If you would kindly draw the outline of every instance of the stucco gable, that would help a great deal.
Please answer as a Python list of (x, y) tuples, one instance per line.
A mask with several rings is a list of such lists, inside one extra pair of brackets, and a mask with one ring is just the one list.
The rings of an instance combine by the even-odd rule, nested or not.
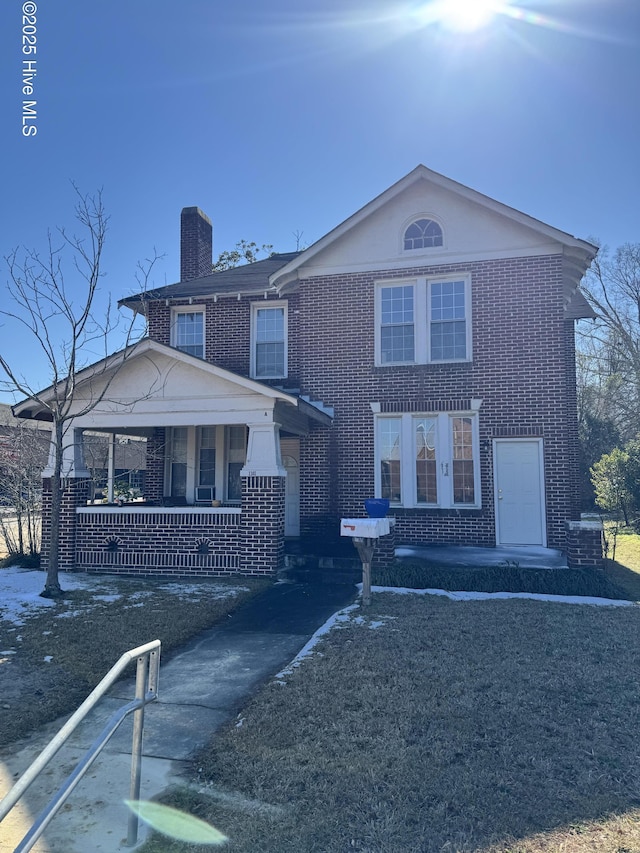
[[(595, 254), (595, 247), (421, 166), (419, 166), (272, 276), (271, 283), (283, 291), (296, 286), (292, 283), (315, 275), (454, 263), (487, 259), (571, 253), (579, 258), (584, 271)], [(444, 236), (443, 247), (405, 251), (402, 240), (405, 228), (417, 218), (433, 218), (441, 225)]]
[[(256, 408), (272, 409), (278, 401), (296, 406), (298, 402), (295, 397), (221, 368), (149, 339), (145, 339), (127, 350), (115, 354), (78, 373), (71, 414), (78, 415), (86, 409), (88, 404), (100, 398), (100, 402), (78, 420), (78, 426), (84, 426), (108, 414), (144, 415), (150, 418), (156, 413), (179, 412), (190, 413), (227, 410), (234, 411)], [(24, 400), (13, 408), (17, 417), (42, 418), (47, 410), (35, 400)], [(53, 387), (38, 393), (38, 399), (45, 401), (53, 395)]]

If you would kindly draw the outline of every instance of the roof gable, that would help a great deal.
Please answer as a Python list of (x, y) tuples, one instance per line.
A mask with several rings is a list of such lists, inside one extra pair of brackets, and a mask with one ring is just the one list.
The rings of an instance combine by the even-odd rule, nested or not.
[[(272, 407), (277, 400), (297, 406), (297, 399), (287, 393), (239, 375), (150, 339), (146, 338), (128, 349), (121, 351), (86, 368), (77, 374), (71, 415), (84, 411), (92, 400), (103, 398), (90, 414), (119, 411), (150, 410), (158, 407), (159, 412), (179, 406), (189, 412), (188, 400), (192, 409), (214, 408), (214, 401), (247, 399), (254, 405), (261, 400), (266, 408)], [(13, 409), (15, 416), (46, 419), (46, 408), (32, 398), (18, 403)], [(38, 393), (38, 398), (44, 402), (53, 398), (54, 390), (52, 386)]]
[[(455, 263), (488, 258), (528, 256), (555, 253), (568, 253), (578, 258), (584, 271), (597, 251), (595, 247), (420, 165), (406, 176), (370, 202), (306, 250), (269, 276), (271, 283), (282, 292), (296, 285), (292, 282), (316, 275), (343, 272)], [(405, 228), (418, 218), (433, 218), (441, 225), (444, 235), (443, 245), (433, 248), (405, 251), (402, 239)]]

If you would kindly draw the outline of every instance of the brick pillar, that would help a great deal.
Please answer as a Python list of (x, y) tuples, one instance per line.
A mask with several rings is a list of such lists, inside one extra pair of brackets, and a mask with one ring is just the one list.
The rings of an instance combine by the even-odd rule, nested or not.
[(147, 440), (145, 484), (145, 498), (150, 501), (160, 503), (162, 502), (164, 491), (166, 432), (165, 428), (156, 428), (152, 437)]
[(256, 574), (273, 574), (283, 567), (284, 561), (285, 480), (283, 476), (241, 476), (242, 484), (242, 498), (240, 532), (241, 553), (240, 558), (242, 572)]
[[(59, 570), (64, 571), (75, 571), (75, 550), (77, 519), (76, 507), (85, 506), (90, 496), (91, 478), (71, 478), (66, 480), (62, 493), (59, 536)], [(51, 502), (52, 495), (50, 478), (43, 478), (42, 519), (41, 568), (47, 570), (49, 557)]]
[(603, 532), (602, 525), (599, 521), (568, 521), (566, 525), (567, 531), (567, 564), (569, 568), (604, 568)]

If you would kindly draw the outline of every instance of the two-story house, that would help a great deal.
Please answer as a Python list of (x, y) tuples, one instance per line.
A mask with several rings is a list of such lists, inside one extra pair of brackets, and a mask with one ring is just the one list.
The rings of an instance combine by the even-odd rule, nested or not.
[[(123, 299), (120, 304), (147, 317), (148, 337), (84, 372), (78, 398), (96, 394), (108, 371), (115, 370), (107, 396), (90, 413), (74, 421), (75, 438), (66, 459), (63, 565), (89, 570), (212, 574), (273, 572), (281, 566), (286, 536), (324, 543), (339, 536), (339, 518), (363, 515), (363, 499), (374, 496), (389, 498), (398, 544), (539, 545), (567, 550), (570, 564), (581, 563), (577, 473), (574, 320), (594, 315), (578, 288), (597, 248), (423, 167), (419, 166), (309, 248), (212, 274), (212, 226), (199, 208), (184, 208), (181, 221), (181, 282)], [(145, 502), (119, 507), (87, 505), (82, 430), (146, 437)], [(15, 408), (18, 415), (39, 417), (38, 407), (28, 399)]]

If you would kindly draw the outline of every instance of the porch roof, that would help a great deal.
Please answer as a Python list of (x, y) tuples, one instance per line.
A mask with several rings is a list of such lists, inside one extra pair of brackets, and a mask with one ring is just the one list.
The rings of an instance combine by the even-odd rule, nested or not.
[[(128, 433), (145, 433), (157, 426), (201, 425), (278, 422), (287, 431), (301, 435), (309, 431), (311, 420), (328, 426), (332, 419), (332, 411), (301, 396), (240, 375), (145, 337), (136, 344), (88, 367), (77, 374), (75, 389), (69, 412), (75, 428)], [(56, 388), (51, 386), (12, 407), (16, 417), (50, 421)]]

